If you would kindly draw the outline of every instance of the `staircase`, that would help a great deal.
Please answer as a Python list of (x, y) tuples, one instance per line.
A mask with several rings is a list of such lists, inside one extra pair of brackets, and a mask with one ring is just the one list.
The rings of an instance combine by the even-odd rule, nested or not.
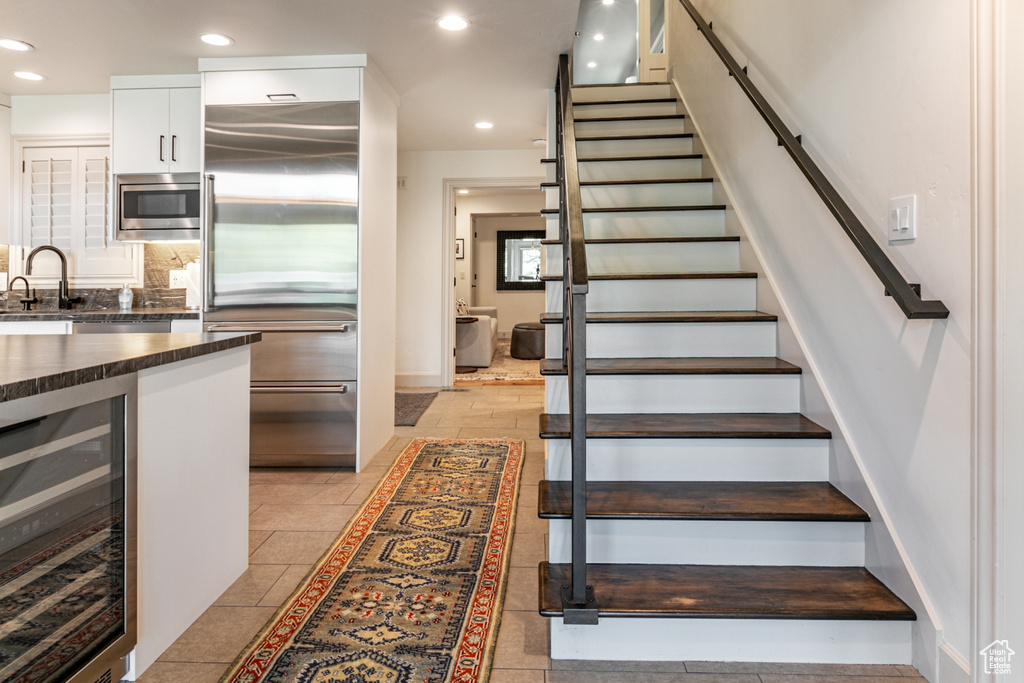
[[(546, 411), (540, 418), (540, 436), (547, 441), (547, 479), (540, 484), (539, 515), (549, 521), (549, 562), (540, 564), (540, 612), (551, 619), (551, 657), (558, 659), (772, 661), (910, 664), (913, 611), (864, 568), (867, 514), (829, 483), (830, 432), (800, 414), (801, 369), (777, 357), (777, 317), (757, 311), (757, 273), (740, 271), (739, 236), (725, 234), (725, 206), (717, 202), (709, 165), (695, 149), (681, 108), (667, 83), (572, 88), (589, 284), (586, 307), (587, 583), (593, 587), (599, 618), (597, 626), (563, 622), (562, 588), (571, 584), (572, 531), (571, 458), (567, 370), (562, 361), (562, 274), (547, 274), (547, 359), (540, 362), (546, 385)], [(561, 241), (545, 240), (549, 269), (561, 267)], [(549, 238), (559, 234), (557, 209), (547, 209)], [(548, 182), (551, 197), (557, 197), (558, 183)]]

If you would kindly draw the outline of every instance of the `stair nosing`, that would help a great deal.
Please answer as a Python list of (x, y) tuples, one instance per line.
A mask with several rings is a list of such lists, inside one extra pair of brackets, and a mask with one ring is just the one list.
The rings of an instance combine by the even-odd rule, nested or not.
[[(585, 244), (603, 245), (661, 243), (667, 244), (680, 243), (734, 243), (742, 241), (739, 235), (719, 235), (717, 236), (696, 236), (674, 237), (642, 237), (614, 238), (602, 238), (584, 239)], [(543, 239), (540, 244), (549, 246), (562, 244), (560, 239)]]
[[(724, 280), (747, 279), (756, 279), (758, 276), (756, 272), (746, 271), (699, 271), (695, 272), (659, 273), (588, 273), (589, 281), (624, 281), (647, 280), (702, 280), (719, 279)], [(553, 282), (562, 280), (563, 275), (541, 275), (540, 280), (544, 282)]]
[[(871, 521), (867, 512), (829, 482), (661, 481), (588, 481), (587, 486), (587, 520), (729, 521), (828, 522), (862, 523)], [(555, 480), (542, 480), (539, 487), (538, 516), (544, 519), (572, 519), (571, 481)], [(649, 503), (660, 500), (659, 509), (625, 511), (612, 504), (608, 498), (617, 492), (634, 495)], [(761, 499), (761, 503), (748, 506), (745, 511), (741, 505), (719, 503), (723, 496), (741, 496), (744, 501)], [(807, 508), (803, 510), (772, 511), (781, 495), (787, 503), (800, 502)]]
[[(661, 178), (630, 180), (605, 180), (583, 181), (579, 182), (579, 187), (614, 186), (651, 185), (684, 184), (713, 183), (715, 178), (705, 177), (698, 178)], [(557, 181), (545, 181), (540, 184), (540, 188), (559, 188), (561, 184)]]
[(574, 118), (573, 121), (576, 125), (593, 122), (608, 123), (642, 121), (673, 120), (681, 120), (687, 118), (687, 114), (665, 114), (663, 115), (649, 115), (627, 116), (596, 117), (590, 118)]
[[(587, 414), (587, 439), (787, 439), (802, 440), (806, 439), (825, 440), (831, 439), (831, 432), (798, 413), (627, 413)], [(540, 439), (569, 439), (568, 427), (561, 428), (569, 416), (565, 414), (543, 413), (539, 416)], [(680, 426), (656, 428), (647, 423), (661, 421), (667, 423), (671, 420), (691, 423), (684, 428)], [(753, 428), (748, 425), (754, 420), (762, 420), (767, 423), (764, 427)], [(635, 429), (625, 429), (626, 421)], [(621, 422), (622, 428), (616, 427), (615, 423)], [(701, 426), (704, 423), (718, 426)], [(738, 423), (729, 427), (728, 422)], [(799, 428), (794, 430), (793, 422)], [(611, 426), (601, 426), (610, 422)]]
[[(588, 583), (593, 583), (599, 615), (605, 617), (764, 619), (799, 619), (829, 621), (914, 621), (917, 617), (913, 609), (896, 595), (864, 567), (814, 567), (788, 566), (609, 564), (587, 563)], [(539, 611), (545, 617), (562, 617), (560, 588), (571, 580), (571, 565), (545, 562), (538, 566), (540, 582)], [(630, 598), (635, 606), (651, 596), (669, 606), (642, 610), (619, 604), (615, 597), (607, 599), (614, 589)], [(755, 592), (757, 605), (748, 607), (728, 607), (726, 600), (744, 586)], [(820, 586), (827, 586), (835, 604), (797, 609), (798, 599), (823, 600)], [(866, 595), (886, 602), (875, 609), (857, 608), (856, 599)], [(686, 595), (673, 595), (670, 591), (688, 583), (694, 586)], [(860, 584), (852, 589), (842, 590), (854, 581)], [(662, 579), (662, 583), (652, 587), (652, 579)]]
[(634, 99), (614, 100), (572, 101), (573, 107), (580, 106), (617, 105), (640, 104), (653, 104), (678, 103), (677, 98), (668, 96), (670, 97), (665, 97)]
[[(755, 311), (694, 311), (662, 312), (666, 317), (659, 317), (653, 314), (660, 312), (624, 311), (616, 312), (589, 313), (586, 320), (587, 324), (622, 324), (699, 323), (769, 322), (773, 323), (778, 321), (777, 315)], [(557, 312), (545, 312), (539, 320), (544, 324), (562, 324), (562, 314)], [(719, 316), (719, 320), (712, 320), (712, 316)]]
[[(798, 375), (803, 373), (801, 368), (776, 357), (649, 357), (645, 358), (588, 358), (586, 372), (587, 376), (635, 376), (658, 375), (665, 376), (716, 375)], [(559, 358), (546, 358), (540, 360), (540, 375), (556, 377), (567, 375), (567, 369)], [(685, 362), (674, 368), (670, 364), (666, 367), (651, 366), (651, 361), (691, 361), (693, 368), (685, 368)], [(745, 368), (743, 361), (775, 361), (774, 367), (757, 367), (755, 363)]]
[[(597, 207), (583, 208), (581, 213), (621, 213), (691, 211), (721, 211), (726, 209), (725, 204), (715, 204), (712, 205), (657, 206), (623, 207)], [(540, 213), (543, 215), (557, 215), (560, 209), (542, 209)]]

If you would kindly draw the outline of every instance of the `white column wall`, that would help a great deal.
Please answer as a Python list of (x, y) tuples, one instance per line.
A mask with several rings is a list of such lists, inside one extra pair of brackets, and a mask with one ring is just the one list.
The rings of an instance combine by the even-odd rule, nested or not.
[[(970, 422), (971, 344), (970, 14), (967, 0), (941, 2), (866, 0), (744, 2), (740, 0), (696, 0), (695, 4), (764, 91), (808, 149), (909, 281), (923, 283), (925, 298), (941, 298), (952, 312), (948, 321), (907, 321), (852, 245), (678, 4), (670, 3), (671, 76), (679, 88), (743, 220), (825, 394), (819, 404), (806, 406), (813, 420), (831, 409), (847, 433), (850, 457), (835, 459), (831, 478), (842, 486), (872, 491), (896, 542), (869, 552), (869, 565), (881, 575), (902, 576), (904, 562), (936, 614), (923, 616), (943, 631), (944, 647), (970, 662)], [(909, 245), (887, 246), (885, 234), (888, 199), (913, 194), (918, 198), (918, 239)], [(915, 660), (925, 671), (934, 670), (934, 644), (925, 646)]]

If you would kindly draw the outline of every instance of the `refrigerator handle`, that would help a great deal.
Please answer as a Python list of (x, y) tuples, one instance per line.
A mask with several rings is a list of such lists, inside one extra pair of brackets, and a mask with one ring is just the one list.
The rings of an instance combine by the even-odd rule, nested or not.
[(201, 260), (204, 268), (203, 283), (204, 310), (210, 310), (213, 302), (212, 253), (211, 245), (213, 222), (213, 211), (215, 202), (214, 191), (214, 174), (204, 174), (202, 236), (203, 252)]

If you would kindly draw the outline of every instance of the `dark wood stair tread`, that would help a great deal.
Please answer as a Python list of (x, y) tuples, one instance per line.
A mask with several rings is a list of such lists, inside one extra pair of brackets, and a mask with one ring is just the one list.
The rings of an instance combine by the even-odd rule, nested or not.
[[(714, 183), (713, 178), (656, 178), (654, 179), (618, 180), (582, 181), (578, 185), (581, 187), (618, 186), (645, 185), (684, 184)], [(541, 183), (539, 187), (546, 188), (556, 188), (560, 187), (560, 183), (555, 181)]]
[(686, 114), (666, 114), (662, 115), (646, 115), (624, 116), (608, 116), (600, 117), (574, 118), (574, 123), (577, 124), (591, 122), (616, 122), (664, 120), (677, 120), (686, 118)]
[[(703, 159), (703, 155), (699, 154), (679, 155), (675, 154), (659, 155), (652, 155), (649, 154), (625, 157), (589, 157), (582, 159), (577, 158), (577, 162), (581, 164), (592, 164), (596, 162), (615, 161), (662, 161), (668, 159)], [(558, 159), (541, 159), (541, 164), (557, 164)], [(675, 137), (672, 135), (651, 135), (652, 138), (657, 137)]]
[(589, 106), (612, 105), (637, 104), (674, 103), (678, 101), (673, 97), (658, 97), (656, 98), (630, 99), (604, 100), (585, 101), (579, 102), (573, 101), (573, 107), (583, 107)]
[[(701, 243), (740, 242), (740, 236), (699, 236), (677, 237), (641, 237), (585, 239), (584, 243), (590, 245), (616, 245), (654, 243), (664, 244), (675, 243)], [(556, 239), (543, 239), (541, 245), (560, 245), (562, 240)]]
[[(709, 272), (700, 272), (664, 273), (590, 273), (587, 278), (591, 281), (620, 281), (643, 280), (695, 280), (718, 279), (757, 279), (757, 272), (739, 271)], [(564, 277), (560, 275), (544, 275), (539, 278), (543, 281), (561, 281)]]
[[(609, 324), (634, 323), (721, 323), (744, 322), (777, 322), (777, 315), (754, 311), (652, 311), (650, 312), (588, 312), (586, 319), (588, 323)], [(546, 324), (561, 324), (563, 315), (557, 312), (545, 312), (539, 322)]]
[[(639, 133), (635, 134), (605, 135), (577, 135), (576, 140), (577, 143), (586, 142), (609, 141), (639, 140), (672, 139), (694, 138), (694, 133)], [(578, 162), (591, 161), (615, 160), (618, 158), (612, 158), (600, 157), (598, 158), (578, 158)], [(685, 158), (702, 158), (703, 154), (691, 154), (683, 156)], [(547, 159), (543, 161), (557, 161), (554, 159)]]
[[(801, 368), (778, 358), (766, 357), (649, 357), (647, 358), (588, 358), (586, 368), (587, 375), (759, 375), (801, 374)], [(567, 375), (567, 369), (561, 359), (545, 358), (540, 361), (540, 374), (547, 376)]]
[[(587, 483), (587, 519), (615, 519), (789, 521), (822, 521), (869, 522), (868, 514), (828, 482), (673, 482), (669, 481), (647, 482), (593, 481)], [(545, 481), (540, 482), (538, 512), (542, 519), (569, 519), (572, 512), (571, 481)]]
[[(915, 612), (867, 570), (860, 567), (776, 567), (766, 566), (591, 564), (587, 566), (587, 583), (593, 585), (600, 616), (643, 617), (844, 620), (916, 620)], [(549, 617), (560, 617), (562, 613), (560, 589), (571, 582), (571, 565), (540, 563), (540, 614)]]
[[(617, 414), (587, 414), (587, 438), (706, 438), (715, 439), (827, 439), (832, 437), (828, 430), (798, 413), (621, 413)], [(569, 415), (541, 413), (539, 423), (540, 439), (569, 438)]]
[[(585, 214), (592, 213), (626, 213), (649, 212), (706, 211), (713, 210), (718, 211), (725, 210), (726, 205), (691, 205), (669, 206), (648, 206), (626, 207), (597, 207), (583, 208), (581, 212)], [(554, 208), (550, 209), (543, 209), (539, 212), (543, 215), (558, 215), (559, 209)]]

